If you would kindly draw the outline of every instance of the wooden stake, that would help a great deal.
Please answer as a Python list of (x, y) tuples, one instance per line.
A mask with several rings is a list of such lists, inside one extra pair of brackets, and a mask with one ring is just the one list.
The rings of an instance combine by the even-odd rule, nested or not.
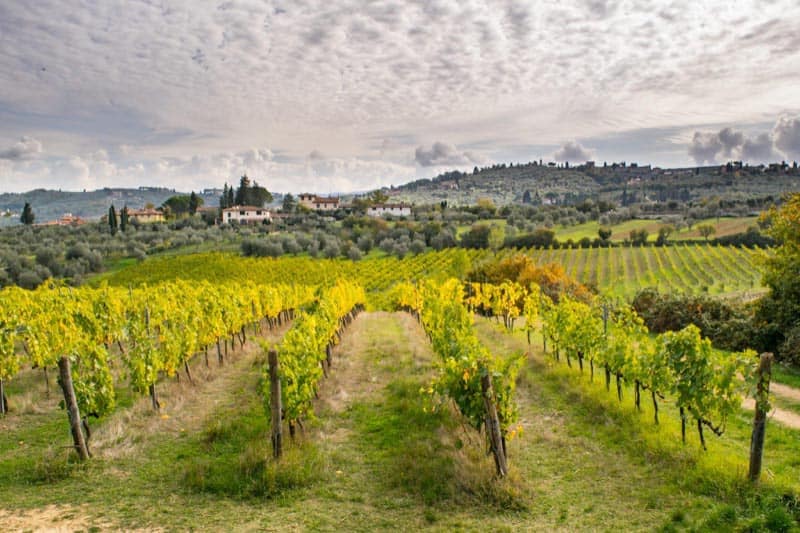
[(81, 426), (81, 419), (75, 395), (71, 373), (70, 361), (66, 356), (62, 356), (59, 360), (58, 364), (59, 370), (59, 380), (63, 393), (75, 449), (81, 462), (89, 459), (89, 453), (85, 438)]
[(7, 400), (5, 394), (4, 383), (2, 379), (0, 379), (0, 414), (6, 414), (8, 411)]
[(160, 403), (158, 400), (156, 388), (155, 383), (151, 383), (149, 387), (149, 392), (151, 397), (151, 401), (153, 409), (157, 411), (160, 410)]
[(500, 477), (505, 477), (508, 473), (506, 457), (503, 442), (498, 414), (496, 408), (494, 395), (490, 376), (488, 372), (481, 377), (481, 383), (486, 413), (486, 429), (489, 439), (491, 450), (494, 456), (497, 474)]
[(658, 411), (658, 405), (657, 401), (656, 392), (652, 389), (651, 393), (654, 410), (654, 421), (657, 426), (659, 424)]
[(274, 458), (279, 459), (282, 454), (282, 420), (281, 387), (279, 375), (279, 364), (277, 351), (273, 349), (269, 351), (268, 358), (270, 381), (270, 400), (271, 422), (271, 439)]
[(773, 354), (769, 353), (763, 353), (760, 357), (760, 363), (757, 371), (758, 379), (756, 399), (756, 404), (750, 448), (749, 480), (754, 483), (758, 482), (762, 466), (763, 452), (766, 425), (767, 413), (769, 406), (769, 388), (771, 377), (771, 365), (773, 358)]

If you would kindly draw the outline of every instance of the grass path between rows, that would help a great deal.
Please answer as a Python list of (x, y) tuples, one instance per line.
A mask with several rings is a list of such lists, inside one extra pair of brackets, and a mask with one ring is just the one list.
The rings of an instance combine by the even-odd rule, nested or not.
[[(629, 529), (709, 531), (730, 530), (793, 530), (800, 516), (797, 507), (800, 466), (797, 431), (781, 424), (768, 424), (765, 448), (762, 491), (754, 489), (746, 481), (752, 413), (742, 410), (729, 419), (723, 437), (706, 434), (708, 452), (702, 451), (692, 424), (687, 427), (687, 444), (681, 444), (679, 417), (675, 405), (668, 399), (659, 403), (660, 425), (653, 424), (653, 412), (648, 396), (643, 396), (641, 412), (633, 407), (633, 386), (623, 385), (623, 402), (618, 402), (615, 391), (606, 392), (601, 371), (597, 369), (592, 383), (588, 366), (582, 374), (573, 360), (573, 369), (542, 352), (541, 336), (536, 335), (532, 346), (527, 345), (524, 331), (508, 332), (493, 320), (476, 316), (476, 327), (480, 339), (498, 354), (528, 349), (528, 363), (519, 380), (519, 389), (528, 388), (528, 399), (523, 389), (518, 394), (526, 434), (518, 445), (540, 456), (541, 465), (550, 464), (541, 455), (561, 451), (581, 474), (578, 481), (587, 484), (586, 492), (575, 491), (579, 500), (593, 502), (587, 508), (595, 515), (597, 507), (607, 505), (610, 514), (599, 521), (571, 522), (571, 528), (583, 530)], [(541, 420), (560, 420), (560, 437), (566, 441), (554, 447), (539, 445), (548, 428)], [(573, 492), (560, 482), (555, 492)], [(645, 509), (653, 511), (648, 518)]]
[[(494, 466), (477, 431), (464, 425), (448, 403), (431, 413), (430, 398), (421, 393), (435, 373), (432, 352), (421, 326), (406, 313), (361, 313), (335, 348), (332, 375), (320, 385), (315, 420), (307, 421), (278, 464), (270, 458), (269, 426), (259, 391), (263, 351), (253, 343), (207, 382), (202, 374), (203, 362), (196, 362), (198, 387), (171, 383), (160, 387), (165, 409), (159, 416), (147, 411), (147, 398), (137, 399), (98, 426), (94, 443), (96, 457), (85, 467), (64, 462), (69, 437), (63, 412), (23, 415), (0, 436), (0, 521), (5, 529), (107, 529), (263, 531), (580, 531), (724, 530), (745, 514), (747, 520), (767, 520), (745, 508), (751, 492), (735, 483), (738, 457), (743, 421), (732, 425), (733, 436), (712, 441), (705, 455), (693, 441), (684, 446), (674, 439), (675, 424), (666, 405), (663, 424), (651, 436), (647, 414), (615, 406), (600, 389), (534, 350), (520, 375), (517, 394), (523, 433), (509, 443), (510, 475), (504, 480), (494, 480)], [(478, 318), (476, 327), (481, 340), (499, 355), (529, 350), (522, 333), (508, 334), (488, 320)], [(767, 456), (767, 468), (795, 460), (796, 448)], [(768, 439), (796, 442), (796, 432), (769, 427)], [(25, 424), (40, 415), (44, 423)]]
[(199, 434), (220, 406), (235, 403), (237, 395), (255, 393), (242, 390), (253, 374), (253, 366), (263, 352), (257, 341), (278, 342), (287, 329), (285, 325), (274, 330), (264, 329), (261, 335), (249, 339), (244, 348), (230, 349), (228, 357), (220, 367), (215, 350), (209, 352), (209, 368), (201, 354), (193, 359), (190, 367), (195, 384), (191, 385), (182, 371), (181, 381), (162, 379), (157, 385), (161, 407), (158, 413), (152, 410), (149, 397), (131, 397), (127, 387), (121, 387), (117, 410), (95, 426), (90, 444), (95, 457), (86, 465), (75, 465), (66, 415), (58, 406), (60, 389), (52, 382), (50, 397), (46, 398), (44, 383), (38, 372), (26, 371), (22, 373), (10, 399), (18, 408), (0, 420), (0, 491), (4, 496), (0, 504), (0, 523), (7, 531), (71, 531), (144, 527), (153, 528), (160, 509), (163, 516), (177, 516), (189, 513), (176, 498), (174, 460), (194, 434)]

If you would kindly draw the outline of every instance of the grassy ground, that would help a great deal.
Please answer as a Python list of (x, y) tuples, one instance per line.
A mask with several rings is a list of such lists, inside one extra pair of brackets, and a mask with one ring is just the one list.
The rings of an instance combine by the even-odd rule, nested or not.
[(779, 363), (772, 366), (772, 377), (773, 381), (787, 385), (796, 388), (800, 389), (800, 368)]
[[(49, 527), (104, 528), (363, 531), (428, 529), (441, 531), (598, 530), (723, 530), (738, 527), (788, 524), (792, 519), (780, 497), (793, 501), (799, 462), (797, 433), (772, 425), (767, 429), (766, 486), (758, 493), (743, 483), (748, 413), (735, 418), (724, 438), (709, 437), (709, 453), (701, 452), (693, 432), (687, 445), (681, 445), (674, 410), (664, 404), (661, 427), (652, 426), (649, 410), (640, 415), (631, 406), (629, 389), (622, 406), (598, 384), (534, 352), (517, 386), (524, 434), (509, 443), (511, 475), (503, 481), (492, 480), (493, 466), (476, 431), (463, 427), (449, 407), (432, 414), (421, 390), (432, 374), (430, 350), (421, 328), (405, 314), (369, 313), (359, 316), (336, 350), (332, 377), (322, 383), (315, 421), (309, 422), (279, 464), (269, 459), (268, 427), (258, 389), (263, 355), (253, 347), (207, 377), (201, 360), (195, 365), (199, 386), (161, 384), (165, 412), (158, 416), (148, 411), (146, 399), (127, 398), (116, 414), (99, 423), (93, 440), (96, 456), (86, 467), (73, 464), (69, 457), (65, 415), (50, 403), (36, 401), (44, 382), (39, 374), (24, 375), (30, 398), (21, 389), (11, 390), (17, 411), (0, 422), (0, 493), (4, 494), (0, 521), (22, 530), (47, 516)], [(527, 350), (522, 333), (510, 335), (483, 319), (477, 325), (480, 337), (497, 351)]]
[[(671, 234), (670, 240), (674, 241), (681, 240), (704, 240), (696, 227), (700, 225), (710, 225), (714, 227), (716, 232), (712, 237), (719, 237), (746, 231), (748, 227), (756, 223), (758, 217), (740, 217), (736, 218), (714, 218), (699, 220), (693, 225), (692, 229), (684, 228)], [(620, 242), (628, 238), (631, 230), (645, 229), (649, 232), (649, 241), (655, 241), (660, 227), (664, 225), (660, 220), (640, 219), (634, 219), (610, 226), (612, 230), (611, 241)], [(598, 230), (600, 226), (597, 221), (591, 221), (586, 223), (567, 227), (562, 226), (556, 229), (556, 237), (562, 242), (568, 239), (577, 241), (585, 237), (592, 239), (598, 237)]]
[[(564, 432), (576, 443), (572, 446), (563, 444), (563, 449), (586, 449), (584, 453), (568, 453), (569, 457), (588, 461), (587, 465), (576, 465), (575, 469), (591, 469), (597, 459), (598, 475), (594, 479), (599, 493), (608, 494), (616, 485), (631, 482), (637, 487), (636, 496), (624, 505), (637, 506), (637, 497), (646, 504), (656, 502), (659, 510), (670, 510), (660, 523), (651, 522), (652, 529), (713, 531), (722, 530), (782, 530), (777, 524), (792, 525), (800, 516), (797, 512), (798, 476), (799, 470), (797, 432), (773, 423), (768, 424), (762, 490), (754, 491), (744, 480), (747, 470), (752, 413), (743, 410), (730, 420), (722, 438), (707, 433), (708, 452), (702, 452), (693, 425), (688, 425), (687, 445), (681, 444), (678, 410), (668, 401), (660, 401), (660, 426), (653, 424), (653, 411), (648, 396), (643, 396), (643, 412), (638, 412), (633, 405), (633, 387), (624, 386), (622, 403), (618, 402), (615, 391), (606, 392), (601, 371), (590, 384), (588, 367), (582, 375), (575, 364), (570, 368), (562, 361), (558, 363), (534, 346), (528, 369), (521, 382), (537, 392), (537, 398), (527, 408), (541, 409), (548, 404), (564, 423)], [(496, 350), (515, 350), (526, 346), (523, 332), (509, 334), (489, 320), (479, 319), (478, 329), (481, 339)], [(541, 455), (547, 448), (534, 441), (520, 444)], [(537, 437), (543, 430), (537, 427), (533, 432)], [(617, 454), (610, 463), (605, 456)], [(533, 342), (541, 346), (540, 337)]]

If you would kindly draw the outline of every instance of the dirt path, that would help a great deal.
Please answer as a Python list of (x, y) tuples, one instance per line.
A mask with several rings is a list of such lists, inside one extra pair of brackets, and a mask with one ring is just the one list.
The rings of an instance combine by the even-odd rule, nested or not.
[[(791, 411), (774, 407), (768, 414), (768, 421), (774, 421), (792, 429), (796, 429), (800, 430), (800, 415)], [(751, 411), (755, 409), (755, 401), (751, 398), (746, 398), (743, 402), (742, 407)]]
[[(773, 420), (787, 427), (800, 430), (800, 414), (788, 409), (783, 409), (779, 407), (773, 407), (768, 416), (770, 420)], [(800, 402), (800, 390), (784, 384), (774, 382), (770, 384), (770, 393), (779, 398)], [(751, 411), (755, 409), (755, 401), (751, 398), (746, 398), (743, 403), (743, 407)]]
[(54, 505), (49, 505), (42, 508), (12, 511), (0, 509), (0, 523), (5, 531), (65, 532), (82, 531), (94, 528), (101, 530), (113, 529), (113, 525), (106, 522), (98, 522), (87, 515), (85, 509)]
[(775, 395), (783, 398), (795, 401), (800, 402), (800, 390), (784, 384), (773, 382), (770, 385), (770, 392)]
[[(340, 413), (355, 403), (369, 399), (377, 399), (391, 376), (385, 367), (403, 364), (410, 364), (418, 368), (430, 366), (431, 350), (420, 330), (415, 336), (408, 331), (420, 328), (411, 316), (403, 313), (370, 312), (361, 314), (345, 333), (341, 343), (335, 348), (333, 366), (329, 378), (323, 381), (317, 405), (319, 411), (329, 411), (333, 413)], [(386, 330), (395, 330), (385, 335)]]

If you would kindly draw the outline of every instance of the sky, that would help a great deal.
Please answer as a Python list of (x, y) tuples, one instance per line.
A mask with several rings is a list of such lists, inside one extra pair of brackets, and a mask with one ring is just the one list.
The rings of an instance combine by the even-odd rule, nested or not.
[(624, 161), (661, 166), (690, 166), (742, 159), (751, 163), (800, 159), (800, 3), (796, 0), (619, 1), (333, 0), (254, 1), (152, 0), (3, 0), (0, 4), (0, 192), (18, 192), (39, 188), (75, 190), (109, 187), (159, 186), (188, 191), (236, 183), (243, 172), (272, 191), (329, 193), (367, 190), (459, 169), (504, 162), (551, 161)]

